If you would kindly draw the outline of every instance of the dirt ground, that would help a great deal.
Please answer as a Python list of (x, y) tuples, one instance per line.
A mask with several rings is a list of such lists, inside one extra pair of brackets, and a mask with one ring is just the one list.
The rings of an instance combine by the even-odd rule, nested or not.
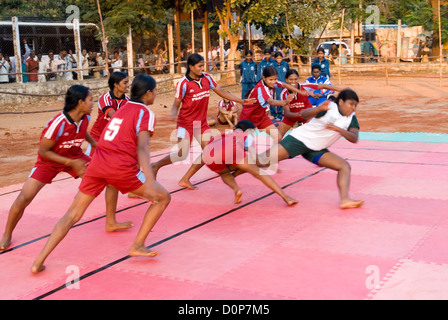
[[(438, 74), (419, 74), (408, 75), (390, 75), (387, 84), (384, 76), (342, 76), (340, 83), (338, 76), (334, 76), (332, 80), (334, 85), (351, 88), (357, 92), (361, 100), (358, 106), (357, 114), (362, 132), (415, 132), (448, 133), (448, 82), (446, 75), (440, 87)], [(59, 111), (41, 112), (48, 110), (62, 109), (63, 104), (62, 100), (50, 100), (16, 106), (9, 106), (0, 104), (0, 187), (21, 183), (25, 181), (36, 160), (39, 139), (45, 124)], [(152, 139), (150, 149), (155, 151), (171, 147), (170, 134), (175, 128), (175, 122), (170, 121), (171, 106), (173, 102), (173, 93), (165, 93), (157, 96), (155, 103), (151, 108), (157, 116), (156, 131)], [(212, 92), (211, 94), (208, 117), (216, 119), (219, 96)], [(241, 85), (225, 86), (225, 89), (240, 97), (241, 91)], [(11, 109), (20, 112), (36, 111), (38, 113), (27, 113), (3, 114)], [(230, 127), (218, 124), (215, 128), (222, 130)], [(96, 118), (97, 112), (94, 107), (91, 125)], [(306, 80), (301, 76), (301, 81)]]

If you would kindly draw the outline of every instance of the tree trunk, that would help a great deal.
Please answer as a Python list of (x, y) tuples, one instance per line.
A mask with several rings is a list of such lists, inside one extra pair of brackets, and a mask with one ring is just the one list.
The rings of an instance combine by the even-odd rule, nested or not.
[[(239, 38), (238, 35), (231, 35), (233, 36), (229, 37), (230, 47), (229, 53), (227, 59), (228, 59), (227, 66), (227, 70), (234, 70), (235, 68), (235, 54), (237, 50)], [(229, 81), (234, 82), (236, 78), (235, 77), (235, 72), (230, 72), (227, 74)]]
[(433, 10), (433, 31), (432, 52), (432, 60), (437, 61), (440, 57), (440, 53), (439, 34), (439, 26), (438, 21), (439, 17), (438, 13), (439, 9), (439, 5), (438, 0), (430, 0), (430, 4)]

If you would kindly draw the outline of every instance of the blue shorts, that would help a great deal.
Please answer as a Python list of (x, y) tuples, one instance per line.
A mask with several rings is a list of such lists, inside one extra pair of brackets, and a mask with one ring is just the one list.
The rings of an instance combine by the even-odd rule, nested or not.
[(323, 154), (324, 154), (330, 151), (327, 149), (316, 151), (308, 148), (304, 143), (290, 135), (289, 135), (279, 142), (288, 153), (291, 159), (301, 154), (305, 159), (318, 165), (319, 165), (319, 161)]

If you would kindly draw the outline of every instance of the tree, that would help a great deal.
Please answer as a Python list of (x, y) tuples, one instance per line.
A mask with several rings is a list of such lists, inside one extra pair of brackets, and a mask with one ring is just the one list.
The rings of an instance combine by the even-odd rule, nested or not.
[[(248, 8), (247, 17), (248, 21), (253, 24), (258, 28), (260, 28), (265, 36), (265, 42), (271, 44), (280, 42), (289, 47), (291, 42), (295, 52), (304, 54), (308, 54), (308, 46), (309, 38), (316, 30), (323, 29), (332, 16), (332, 11), (330, 7), (331, 2), (327, 0), (286, 0), (273, 2), (266, 0), (260, 0), (257, 4)], [(300, 34), (297, 34), (297, 28), (300, 29)]]

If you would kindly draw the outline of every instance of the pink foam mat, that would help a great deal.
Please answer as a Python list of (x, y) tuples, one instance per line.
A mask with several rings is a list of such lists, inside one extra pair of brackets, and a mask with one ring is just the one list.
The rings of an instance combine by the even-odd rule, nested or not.
[[(127, 255), (149, 203), (141, 199), (132, 199), (120, 194), (117, 215), (119, 221), (132, 220), (135, 228), (113, 233), (104, 232), (105, 212), (104, 193), (95, 200), (84, 216), (48, 258), (45, 271), (37, 275), (31, 274), (29, 270), (34, 259), (42, 248), (58, 219), (64, 214), (77, 191), (79, 181), (62, 175), (53, 183), (45, 187), (27, 209), (14, 234), (12, 250), (0, 253), (1, 283), (0, 300), (37, 299), (74, 300), (83, 299), (188, 300), (209, 299), (213, 300), (372, 299), (418, 298), (445, 299), (448, 295), (448, 290), (433, 279), (442, 275), (448, 262), (445, 246), (448, 232), (448, 220), (446, 216), (448, 183), (446, 162), (443, 158), (444, 146), (431, 143), (364, 141), (354, 144), (339, 140), (331, 150), (350, 162), (352, 169), (350, 194), (353, 198), (366, 200), (362, 209), (339, 210), (339, 196), (336, 184), (337, 172), (312, 164), (300, 157), (280, 162), (280, 171), (271, 175), (288, 195), (300, 201), (296, 206), (288, 207), (281, 198), (252, 176), (243, 174), (236, 179), (243, 192), (242, 204), (233, 204), (233, 193), (215, 173), (204, 167), (192, 179), (199, 190), (183, 190), (176, 184), (189, 167), (188, 163), (166, 167), (159, 171), (158, 179), (172, 195), (172, 201), (148, 237), (146, 245), (162, 254), (155, 258), (132, 258)], [(4, 228), (9, 208), (20, 190), (21, 184), (0, 189), (0, 227)], [(67, 288), (73, 267), (81, 278), (77, 287)], [(153, 155), (156, 160), (168, 152), (164, 151)], [(372, 286), (372, 269), (378, 273)], [(418, 272), (427, 272), (422, 279)]]

